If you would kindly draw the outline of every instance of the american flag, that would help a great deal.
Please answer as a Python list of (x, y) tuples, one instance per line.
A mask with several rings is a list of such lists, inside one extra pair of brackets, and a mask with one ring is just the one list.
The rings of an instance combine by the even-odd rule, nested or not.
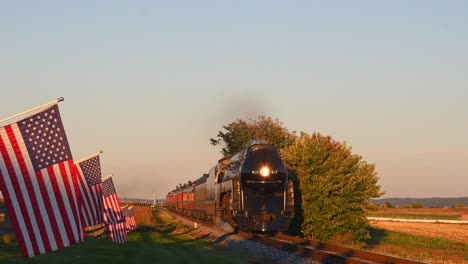
[(81, 201), (72, 155), (63, 126), (57, 104), (15, 123), (0, 128), (0, 189), (4, 197), (14, 230), (24, 257), (31, 257), (49, 252), (83, 241), (84, 235), (78, 209)]
[(116, 223), (111, 223), (108, 225), (108, 229), (110, 232), (110, 236), (112, 241), (116, 243), (126, 243), (127, 241), (127, 236), (126, 225), (125, 220), (121, 220), (120, 222)]
[(135, 220), (133, 214), (133, 206), (130, 206), (126, 205), (122, 207), (122, 211), (125, 218), (127, 232), (128, 232), (135, 229), (136, 227)]
[(83, 160), (75, 162), (79, 175), (79, 186), (83, 202), (82, 205), (81, 210), (84, 220), (85, 226), (92, 226), (103, 222), (103, 211), (104, 213), (102, 196), (101, 171), (99, 154)]
[(130, 230), (132, 230), (136, 229), (136, 223), (134, 215), (133, 206), (129, 206), (127, 210), (127, 214), (126, 219), (127, 223), (129, 223)]
[(124, 220), (124, 217), (120, 205), (115, 189), (111, 175), (103, 181), (102, 186), (103, 193), (104, 215), (104, 220), (106, 224), (112, 223), (116, 223), (120, 222)]
[(122, 212), (124, 217), (125, 217), (126, 231), (129, 232), (130, 230), (130, 222), (128, 220), (128, 205), (124, 205), (126, 206), (121, 207)]

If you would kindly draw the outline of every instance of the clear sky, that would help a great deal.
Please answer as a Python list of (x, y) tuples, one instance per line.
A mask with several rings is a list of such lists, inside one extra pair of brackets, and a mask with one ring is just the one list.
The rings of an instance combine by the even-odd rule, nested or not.
[(238, 118), (247, 119), (265, 115), (277, 118), (291, 131), (320, 132), (346, 142), (368, 162), (375, 163), (385, 197), (451, 197), (468, 196), (468, 1), (203, 1), (0, 1), (0, 119), (63, 96), (66, 100), (59, 105), (73, 155), (77, 160), (102, 149), (103, 176), (114, 173), (114, 181), (120, 197), (151, 198), (154, 192), (160, 199), (176, 185), (200, 177), (221, 157), (219, 148), (210, 145), (209, 141), (222, 127)]

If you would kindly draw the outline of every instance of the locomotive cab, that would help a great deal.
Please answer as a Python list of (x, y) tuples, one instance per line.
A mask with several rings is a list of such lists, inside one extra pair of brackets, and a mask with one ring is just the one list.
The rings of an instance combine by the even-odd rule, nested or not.
[[(238, 166), (231, 165), (231, 177), (233, 180), (233, 197), (232, 201), (233, 213), (234, 218), (238, 227), (257, 232), (272, 232), (287, 230), (294, 214), (293, 193), (292, 184), (288, 179), (288, 173), (276, 147), (268, 144), (253, 144), (240, 154)], [(236, 194), (236, 177), (239, 183), (239, 188)], [(241, 199), (235, 199), (237, 195)], [(237, 204), (235, 200), (241, 200)]]
[(287, 172), (283, 162), (282, 161), (276, 148), (270, 145), (253, 145), (246, 153), (241, 169), (241, 180), (244, 191), (248, 191), (255, 193), (259, 196), (270, 195), (276, 193), (283, 193), (287, 180)]

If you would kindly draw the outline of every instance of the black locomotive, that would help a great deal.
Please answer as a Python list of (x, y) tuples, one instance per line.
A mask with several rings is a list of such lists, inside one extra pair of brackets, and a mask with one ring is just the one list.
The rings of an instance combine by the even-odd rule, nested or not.
[(178, 186), (167, 194), (165, 205), (168, 209), (190, 217), (216, 223), (220, 220), (228, 223), (234, 228), (246, 229), (255, 232), (275, 232), (287, 230), (294, 215), (294, 194), (292, 182), (288, 178), (288, 173), (276, 147), (265, 143), (254, 142), (249, 146), (232, 157), (221, 159), (209, 172), (196, 180)]

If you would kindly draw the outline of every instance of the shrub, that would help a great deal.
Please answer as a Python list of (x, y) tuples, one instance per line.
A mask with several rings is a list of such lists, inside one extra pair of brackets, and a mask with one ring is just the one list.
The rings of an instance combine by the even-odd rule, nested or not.
[(350, 148), (344, 143), (338, 142), (327, 136), (316, 133), (309, 135), (302, 133), (300, 137), (289, 147), (281, 153), (291, 169), (297, 177), (301, 194), (302, 210), (302, 232), (304, 236), (321, 240), (329, 240), (349, 234), (357, 241), (363, 241), (369, 238), (369, 233), (367, 229), (366, 211), (371, 205), (370, 198), (381, 196), (374, 165), (361, 160), (361, 156), (352, 153)]

